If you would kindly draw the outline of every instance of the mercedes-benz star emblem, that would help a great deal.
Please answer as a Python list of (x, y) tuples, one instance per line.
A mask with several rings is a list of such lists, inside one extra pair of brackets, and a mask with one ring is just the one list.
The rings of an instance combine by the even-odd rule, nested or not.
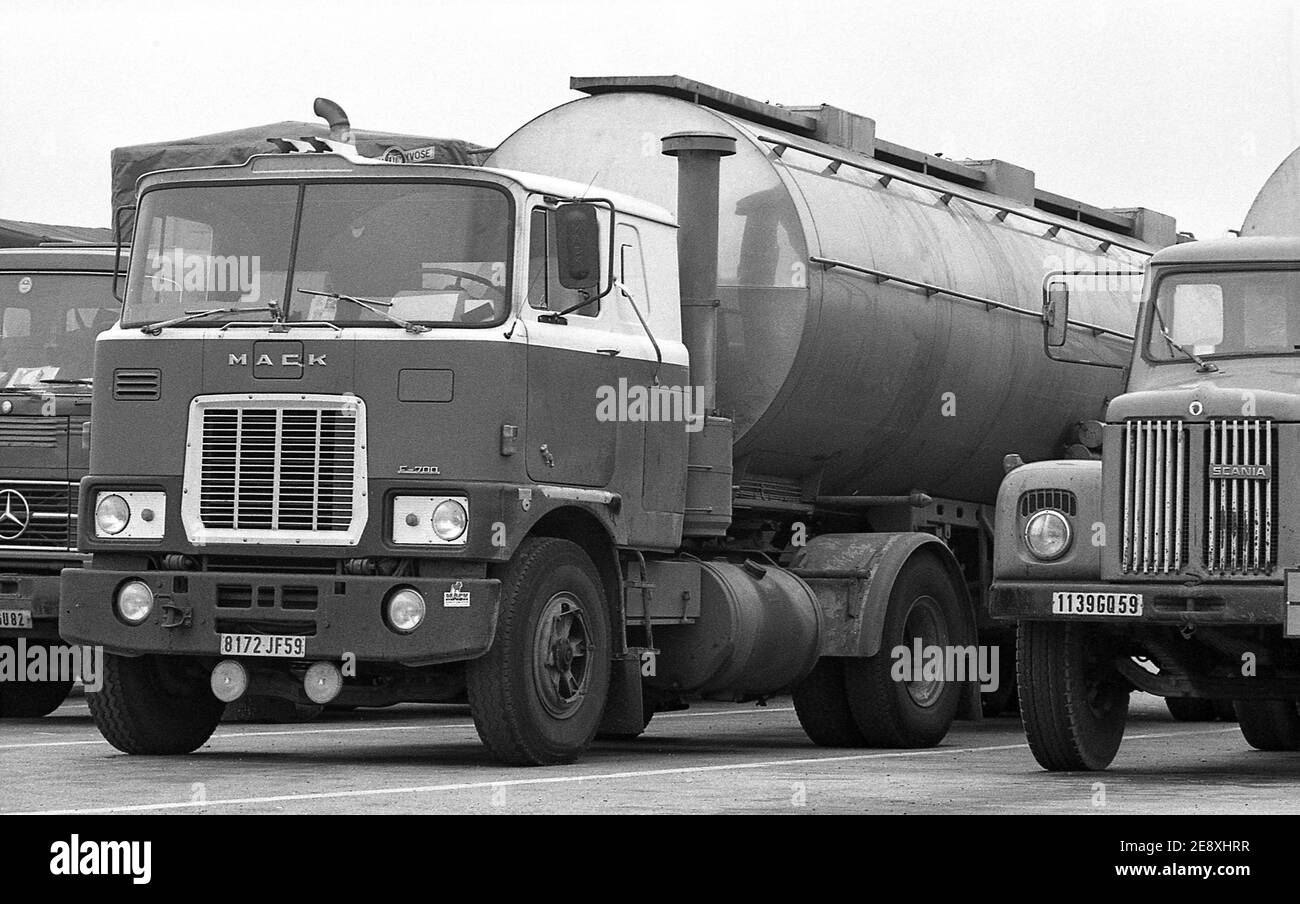
[(1194, 400), (1189, 406), (1189, 413), (1193, 416), (1200, 416), (1203, 412), (1203, 404), (1198, 400)]
[(6, 489), (0, 492), (0, 540), (13, 540), (22, 535), (30, 523), (31, 512), (28, 502), (22, 494), (12, 489)]

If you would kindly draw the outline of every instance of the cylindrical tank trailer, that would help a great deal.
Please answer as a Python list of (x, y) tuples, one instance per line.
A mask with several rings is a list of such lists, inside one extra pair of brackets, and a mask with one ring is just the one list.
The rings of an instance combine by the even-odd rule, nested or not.
[[(905, 494), (916, 488), (936, 496), (992, 503), (1002, 475), (1001, 458), (1010, 449), (1032, 458), (1054, 457), (1066, 424), (1099, 416), (1104, 400), (1119, 390), (1118, 372), (1053, 362), (1042, 354), (1041, 297), (1044, 275), (1051, 270), (1133, 270), (1172, 235), (1115, 236), (1120, 216), (1093, 208), (1095, 226), (1079, 213), (1087, 206), (1059, 198), (1062, 217), (1032, 187), (1033, 173), (995, 161), (969, 166), (930, 157), (912, 170), (905, 149), (874, 139), (871, 121), (833, 110), (858, 130), (857, 146), (875, 156), (793, 132), (809, 116), (764, 104), (761, 113), (668, 95), (672, 80), (574, 80), (593, 95), (545, 112), (503, 141), (486, 165), (557, 175), (585, 184), (607, 185), (677, 211), (678, 173), (674, 161), (660, 154), (659, 138), (681, 132), (712, 132), (734, 138), (735, 154), (721, 161), (718, 257), (717, 405), (734, 422), (737, 474), (800, 478), (819, 471), (824, 494)], [(1136, 311), (1131, 284), (1078, 298), (1071, 317), (1130, 335)], [(1008, 171), (1022, 175), (1011, 198), (982, 189), (1004, 189)], [(761, 121), (787, 112), (789, 122)]]

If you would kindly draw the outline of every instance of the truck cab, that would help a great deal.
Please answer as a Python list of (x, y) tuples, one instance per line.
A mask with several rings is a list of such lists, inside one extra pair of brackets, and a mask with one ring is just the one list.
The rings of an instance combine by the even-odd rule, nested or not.
[[(675, 223), (654, 205), (556, 179), (480, 168), (385, 163), (336, 152), (254, 156), (245, 165), (160, 172), (142, 179), (122, 323), (102, 336), (96, 355), (97, 434), (90, 475), (81, 486), (82, 543), (91, 567), (66, 573), (60, 626), (66, 638), (107, 648), (106, 685), (91, 707), (110, 741), (132, 752), (175, 752), (210, 734), (222, 706), (248, 689), (305, 702), (383, 703), (456, 698), (466, 693), (466, 660), (479, 662), (504, 632), (498, 614), (502, 563), (572, 558), (575, 584), (547, 610), (546, 705), (572, 716), (588, 693), (602, 704), (612, 658), (625, 654), (603, 600), (618, 583), (613, 545), (672, 550), (681, 540), (687, 432), (598, 413), (603, 391), (625, 384), (683, 385), (687, 361), (678, 318)], [(588, 741), (602, 709), (594, 704), (574, 720)], [(501, 666), (482, 667), (483, 696)]]
[[(37, 656), (53, 663), (47, 652), (60, 646), (57, 624), (60, 570), (83, 563), (76, 545), (77, 485), (89, 465), (91, 386), (94, 338), (118, 319), (119, 307), (111, 292), (117, 256), (115, 247), (68, 244), (0, 250), (0, 644), (8, 648), (20, 670)], [(68, 694), (73, 678), (45, 673), (0, 681), (0, 717), (38, 717), (54, 711)]]
[(1031, 463), (1010, 471), (999, 492), (992, 615), (1019, 621), (1020, 691), (1029, 741), (1039, 763), (1049, 769), (1104, 769), (1122, 741), (1129, 693), (1136, 689), (1173, 699), (1232, 701), (1244, 738), (1258, 749), (1300, 749), (1300, 646), (1300, 545), (1293, 488), (1300, 429), (1300, 237), (1257, 237), (1186, 243), (1162, 250), (1150, 259), (1125, 391), (1108, 405), (1100, 460)]

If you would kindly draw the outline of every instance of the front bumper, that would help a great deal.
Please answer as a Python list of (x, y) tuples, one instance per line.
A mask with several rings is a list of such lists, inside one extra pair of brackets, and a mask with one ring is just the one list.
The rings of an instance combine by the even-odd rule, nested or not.
[(34, 640), (57, 642), (59, 638), (58, 631), (58, 611), (60, 587), (60, 576), (56, 574), (45, 574), (37, 575), (14, 573), (0, 573), (0, 611), (30, 613), (32, 628), (0, 627), (0, 638), (12, 638), (23, 637)]
[[(418, 666), (472, 659), (489, 650), (495, 633), (500, 581), (487, 579), (365, 577), (335, 575), (202, 572), (129, 572), (76, 568), (63, 571), (58, 630), (68, 642), (103, 646), (108, 652), (125, 655), (156, 654), (220, 657), (219, 634), (301, 635), (307, 637), (305, 661), (339, 660), (350, 654), (358, 660)], [(387, 627), (383, 614), (384, 597), (396, 587), (410, 587), (423, 594), (427, 607), (426, 619), (410, 635), (400, 635)], [(142, 580), (154, 590), (155, 608), (144, 624), (132, 627), (117, 619), (113, 605), (114, 592), (127, 580)], [(455, 588), (460, 594), (443, 598)]]
[[(1000, 620), (1081, 620), (1125, 624), (1212, 625), (1233, 626), (1283, 624), (1285, 620), (1284, 590), (1281, 584), (1207, 584), (1073, 582), (1067, 579), (1049, 583), (1038, 581), (997, 581), (992, 588), (989, 607), (990, 616)], [(1142, 616), (1068, 615), (1053, 613), (1053, 592), (1131, 594), (1142, 594), (1143, 612)]]

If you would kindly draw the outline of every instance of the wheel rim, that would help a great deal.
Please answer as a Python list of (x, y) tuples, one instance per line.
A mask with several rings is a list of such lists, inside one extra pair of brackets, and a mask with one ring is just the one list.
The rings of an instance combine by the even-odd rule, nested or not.
[(540, 614), (534, 640), (534, 677), (539, 699), (550, 714), (559, 719), (569, 718), (580, 709), (588, 690), (593, 652), (590, 634), (581, 602), (571, 593), (563, 591), (551, 597)]
[[(909, 652), (914, 651), (916, 638), (920, 640), (923, 652), (928, 647), (935, 646), (943, 650), (947, 647), (948, 635), (941, 605), (932, 596), (924, 595), (913, 600), (904, 621), (904, 640), (909, 646)], [(947, 676), (942, 675), (938, 678), (923, 678), (905, 681), (904, 685), (911, 699), (920, 707), (930, 707), (936, 703), (944, 690)]]

